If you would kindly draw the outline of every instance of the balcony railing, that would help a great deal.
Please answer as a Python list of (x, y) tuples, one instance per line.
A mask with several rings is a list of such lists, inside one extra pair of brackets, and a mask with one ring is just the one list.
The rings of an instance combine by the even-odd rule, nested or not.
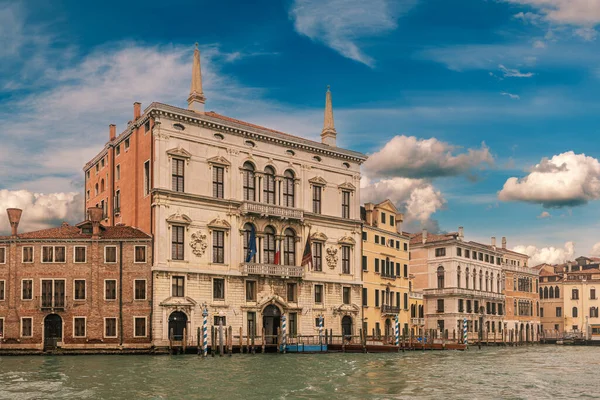
[(400, 307), (396, 306), (393, 306), (384, 304), (381, 308), (381, 313), (384, 314), (399, 314), (400, 310)]
[(304, 277), (304, 267), (298, 266), (290, 266), (270, 264), (252, 263), (241, 263), (242, 271), (243, 275), (262, 275), (266, 276), (289, 277)]
[(423, 299), (423, 294), (418, 292), (410, 292), (410, 297), (416, 299)]
[(491, 299), (502, 300), (504, 299), (504, 295), (500, 293), (484, 291), (467, 289), (457, 288), (445, 288), (441, 289), (424, 289), (424, 295), (457, 295), (475, 297), (481, 297)]
[(41, 311), (64, 311), (66, 306), (66, 296), (57, 296), (47, 295), (43, 294), (42, 296), (37, 296), (39, 303)]
[(411, 324), (414, 325), (424, 325), (424, 318), (411, 318)]
[(240, 210), (242, 214), (257, 214), (263, 216), (279, 217), (285, 219), (294, 219), (303, 220), (303, 210), (294, 208), (269, 204), (247, 201), (245, 201), (242, 205)]

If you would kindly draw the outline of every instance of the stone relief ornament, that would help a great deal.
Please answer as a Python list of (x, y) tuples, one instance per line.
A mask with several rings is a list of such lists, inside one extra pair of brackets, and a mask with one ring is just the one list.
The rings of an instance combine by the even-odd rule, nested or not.
[(326, 259), (328, 266), (332, 269), (336, 268), (338, 260), (338, 257), (337, 252), (338, 252), (337, 248), (330, 247), (325, 251), (327, 252)]
[(192, 253), (200, 258), (204, 254), (208, 245), (207, 240), (207, 235), (199, 231), (192, 234), (191, 237), (190, 245), (192, 248)]

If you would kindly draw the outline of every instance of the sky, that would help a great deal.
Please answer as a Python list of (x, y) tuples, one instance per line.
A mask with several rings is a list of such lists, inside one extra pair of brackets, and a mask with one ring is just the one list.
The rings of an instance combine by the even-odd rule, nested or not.
[[(206, 109), (318, 141), (322, 126), (326, 86), (331, 84), (338, 145), (366, 153), (370, 158), (362, 167), (361, 196), (363, 201), (392, 200), (405, 215), (404, 230), (452, 232), (464, 226), (466, 239), (489, 243), (491, 237), (507, 237), (509, 247), (533, 256), (530, 264), (545, 262), (556, 263), (582, 255), (600, 256), (600, 127), (600, 2), (585, 0), (340, 0), (170, 1), (118, 2), (109, 0), (97, 3), (65, 0), (0, 2), (0, 208), (23, 207), (22, 229), (41, 229), (64, 221), (75, 222), (82, 220), (83, 166), (108, 140), (108, 124), (115, 123), (120, 133), (132, 117), (134, 101), (142, 101), (142, 108), (155, 101), (186, 107), (194, 45), (197, 41), (201, 50)], [(6, 216), (0, 212), (0, 231), (9, 230)]]

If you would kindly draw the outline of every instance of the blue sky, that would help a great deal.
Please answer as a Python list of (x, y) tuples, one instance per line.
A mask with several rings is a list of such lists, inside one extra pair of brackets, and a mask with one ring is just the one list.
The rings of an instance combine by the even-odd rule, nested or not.
[[(0, 208), (15, 206), (25, 207), (24, 228), (38, 228), (66, 219), (81, 219), (82, 165), (106, 142), (110, 122), (121, 131), (132, 115), (132, 103), (157, 101), (186, 106), (194, 42), (200, 43), (207, 109), (298, 135), (318, 139), (322, 125), (325, 87), (331, 84), (339, 145), (372, 155), (363, 170), (363, 197), (367, 202), (390, 197), (406, 213), (406, 228), (453, 231), (464, 225), (467, 238), (488, 242), (490, 236), (507, 236), (509, 246), (529, 253), (538, 261), (560, 261), (578, 254), (600, 255), (599, 233), (600, 158), (600, 54), (596, 29), (600, 19), (600, 4), (582, 0), (374, 0), (367, 2), (355, 0), (223, 1), (124, 2), (104, 1), (91, 7), (83, 1), (0, 2), (0, 119), (4, 128), (0, 132)], [(0, 229), (6, 229), (6, 218), (0, 213)]]

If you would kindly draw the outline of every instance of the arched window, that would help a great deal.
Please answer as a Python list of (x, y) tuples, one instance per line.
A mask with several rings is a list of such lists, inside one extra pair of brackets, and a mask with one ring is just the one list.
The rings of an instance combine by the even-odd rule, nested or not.
[(264, 201), (268, 204), (275, 204), (275, 170), (271, 167), (266, 167), (264, 173), (263, 195)]
[(517, 301), (515, 298), (513, 305), (513, 314), (515, 315), (519, 315), (517, 305)]
[(501, 281), (500, 274), (497, 274), (497, 293), (500, 293), (501, 291)]
[(296, 252), (295, 248), (296, 236), (295, 232), (290, 228), (287, 228), (284, 233), (285, 237), (284, 242), (284, 265), (293, 266), (296, 262)]
[(419, 318), (424, 318), (424, 312), (423, 305), (419, 305), (418, 308), (419, 306)]
[(486, 270), (485, 277), (485, 291), (489, 291), (489, 284), (488, 282), (489, 278), (488, 273)]
[(555, 298), (560, 298), (560, 295), (559, 288), (557, 285), (555, 288), (554, 295), (555, 293)]
[(483, 289), (483, 274), (482, 270), (480, 270), (479, 275), (479, 290), (482, 291)]
[(390, 261), (389, 257), (386, 257), (385, 263), (383, 267), (383, 275), (385, 276), (389, 276), (391, 275), (390, 270)]
[[(243, 244), (244, 248), (243, 259), (244, 262), (256, 262), (256, 244), (254, 242), (254, 249), (255, 253), (249, 261), (248, 258), (251, 247), (251, 233), (254, 226), (250, 223), (246, 223), (244, 226), (243, 239)], [(256, 235), (255, 234), (254, 241), (256, 242)]]
[(244, 200), (251, 201), (256, 201), (256, 186), (255, 169), (252, 163), (248, 162), (243, 163), (243, 188)]
[(476, 290), (477, 289), (476, 285), (477, 277), (477, 273), (475, 269), (473, 271), (473, 290)]
[(437, 286), (439, 289), (443, 289), (444, 287), (444, 268), (441, 266), (439, 266), (437, 270)]
[(578, 317), (578, 311), (577, 307), (573, 307), (572, 310), (572, 317)]
[(461, 269), (459, 265), (457, 268), (457, 287), (460, 288), (461, 288)]
[(554, 297), (554, 289), (555, 288), (551, 287), (549, 289), (549, 298), (553, 299)]
[(98, 195), (99, 191), (99, 186), (97, 182), (95, 185), (95, 195)]
[(543, 299), (543, 288), (540, 287), (539, 290), (539, 298), (542, 299)]
[(287, 207), (295, 207), (295, 188), (294, 179), (295, 177), (293, 171), (287, 169), (284, 174), (283, 191), (283, 205)]
[(578, 289), (572, 289), (572, 299), (574, 300), (578, 300), (579, 298), (579, 293)]
[(105, 183), (103, 178), (100, 183), (100, 191), (102, 194), (105, 190)]
[(275, 238), (275, 230), (272, 226), (267, 226), (264, 231), (263, 250), (264, 262), (268, 264), (275, 264), (276, 243)]
[(411, 318), (416, 318), (416, 306), (417, 305), (413, 304), (411, 306)]
[(548, 299), (549, 297), (548, 287), (544, 287), (544, 299)]
[(465, 270), (465, 285), (466, 289), (469, 289), (469, 270), (468, 266)]

